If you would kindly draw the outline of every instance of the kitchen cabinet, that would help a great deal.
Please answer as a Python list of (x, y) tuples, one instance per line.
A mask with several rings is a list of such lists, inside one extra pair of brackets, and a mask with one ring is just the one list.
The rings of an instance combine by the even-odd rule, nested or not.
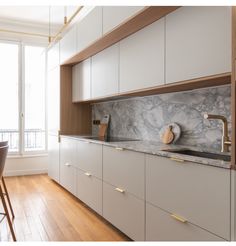
[(92, 98), (110, 96), (118, 93), (118, 89), (119, 67), (119, 44), (116, 44), (104, 50), (92, 57)]
[(112, 147), (103, 146), (103, 216), (110, 222), (127, 235), (134, 240), (144, 240), (144, 215), (145, 211), (144, 192), (144, 173), (145, 167), (144, 154), (128, 151), (118, 150)]
[(48, 171), (48, 175), (54, 180), (59, 183), (59, 169), (60, 171), (59, 162), (59, 147), (58, 136), (56, 135), (49, 135), (48, 138), (48, 146), (49, 160)]
[(102, 179), (102, 145), (92, 143), (83, 141), (77, 141), (76, 158), (76, 167), (100, 179)]
[(60, 184), (66, 189), (74, 195), (76, 195), (76, 177), (77, 179), (75, 164), (75, 163), (76, 144), (75, 140), (67, 138), (61, 137), (60, 150)]
[(102, 180), (101, 180), (97, 178), (89, 172), (85, 172), (79, 169), (77, 169), (77, 182), (76, 180), (77, 186), (77, 191), (76, 196), (85, 203), (91, 208), (99, 214), (102, 215)]
[(59, 66), (59, 60), (60, 62), (59, 57), (60, 53), (59, 52), (59, 42), (55, 44), (48, 50), (47, 55), (47, 61), (48, 71), (58, 66)]
[(168, 158), (159, 157), (157, 156), (147, 155), (146, 160), (146, 198), (147, 202), (165, 210), (171, 213), (175, 214), (184, 218), (191, 223), (205, 229), (214, 234), (227, 240), (230, 240), (230, 170), (188, 162), (187, 161), (181, 162), (174, 161)]
[(231, 7), (195, 7), (186, 7), (188, 6), (180, 8), (166, 16), (166, 83), (170, 83), (208, 76), (227, 72), (231, 72)]
[(79, 53), (80, 52), (102, 36), (102, 7), (96, 7), (90, 11), (78, 24), (77, 27), (77, 53)]
[(146, 241), (223, 241), (223, 239), (212, 234), (207, 231), (188, 222), (182, 222), (178, 220), (171, 214), (167, 212), (148, 203), (146, 203)]
[(165, 84), (164, 83), (164, 71), (165, 41), (164, 32), (165, 34), (164, 25), (164, 18), (163, 18), (144, 28), (132, 35), (120, 41), (120, 92), (124, 92), (133, 91)]
[(144, 199), (144, 189), (145, 185), (144, 184), (145, 162), (145, 158), (144, 154), (126, 150), (121, 150), (111, 147), (103, 146), (103, 180), (106, 182), (124, 190), (140, 198), (140, 199)]
[(144, 233), (145, 209), (145, 204), (144, 200), (139, 199), (132, 195), (127, 192), (121, 192), (116, 190), (116, 187), (103, 182), (103, 217), (106, 219), (123, 232), (132, 239), (138, 241), (143, 241), (145, 237)]
[(77, 50), (76, 49), (76, 26), (75, 26), (67, 33), (66, 34), (60, 41), (60, 64), (64, 64), (63, 63), (74, 55), (75, 55)]
[(122, 23), (135, 14), (143, 8), (142, 6), (106, 6), (104, 7), (103, 8), (103, 34), (105, 34), (107, 33)]
[(72, 101), (75, 102), (86, 100), (90, 99), (91, 97), (91, 60), (90, 58), (72, 67)]

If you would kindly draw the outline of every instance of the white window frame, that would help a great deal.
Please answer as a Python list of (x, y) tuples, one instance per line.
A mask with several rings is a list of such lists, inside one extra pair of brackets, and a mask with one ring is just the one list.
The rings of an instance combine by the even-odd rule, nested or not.
[[(19, 146), (18, 151), (12, 151), (8, 152), (9, 157), (10, 156), (29, 156), (45, 154), (48, 152), (48, 140), (47, 117), (47, 79), (46, 81), (47, 75), (46, 77), (47, 71), (47, 57), (46, 46), (41, 44), (26, 42), (15, 41), (9, 40), (0, 39), (0, 42), (3, 43), (15, 44), (18, 45), (18, 115), (18, 120), (19, 142)], [(25, 148), (24, 132), (25, 130), (25, 116), (24, 118), (25, 112), (25, 73), (24, 75), (25, 67), (25, 46), (27, 46), (44, 47), (45, 49), (45, 149), (43, 150), (38, 150), (26, 151)]]

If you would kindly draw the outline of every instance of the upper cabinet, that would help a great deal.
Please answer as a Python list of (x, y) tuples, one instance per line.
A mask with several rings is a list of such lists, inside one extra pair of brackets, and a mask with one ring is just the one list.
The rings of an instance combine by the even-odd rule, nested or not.
[(90, 99), (91, 97), (91, 58), (90, 58), (72, 67), (72, 101), (75, 102), (86, 100)]
[(170, 14), (166, 16), (166, 82), (169, 83), (203, 77), (232, 71), (231, 70), (231, 7), (195, 7), (182, 7)]
[(164, 50), (165, 46), (164, 41), (164, 18), (148, 26), (134, 34), (124, 39), (120, 43), (120, 92), (126, 92), (139, 89), (156, 86), (164, 84)]
[(77, 53), (78, 53), (88, 46), (93, 42), (101, 37), (102, 37), (102, 7), (95, 7), (82, 21), (78, 23), (77, 28)]
[(61, 39), (60, 44), (60, 64), (62, 64), (63, 63), (74, 55), (76, 54), (76, 26), (75, 26)]
[(104, 7), (103, 8), (103, 34), (105, 34), (110, 31), (136, 13), (144, 7), (138, 6), (106, 6)]
[(92, 98), (107, 96), (116, 94), (118, 93), (119, 61), (119, 44), (115, 44), (92, 57)]
[(54, 68), (59, 65), (60, 62), (59, 57), (59, 42), (57, 43), (49, 49), (47, 54), (48, 60), (48, 70), (50, 70)]

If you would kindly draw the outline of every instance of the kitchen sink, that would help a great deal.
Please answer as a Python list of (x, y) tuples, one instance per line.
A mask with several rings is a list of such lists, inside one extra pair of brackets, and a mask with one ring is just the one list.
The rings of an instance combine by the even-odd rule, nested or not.
[(116, 137), (111, 137), (105, 138), (103, 139), (102, 137), (94, 136), (83, 136), (85, 137), (81, 137), (87, 139), (100, 141), (107, 142), (118, 142), (133, 141), (140, 141), (137, 139), (124, 138)]
[(212, 153), (197, 151), (192, 150), (188, 149), (181, 149), (176, 150), (164, 150), (168, 152), (181, 154), (186, 155), (200, 157), (212, 159), (219, 160), (227, 161), (231, 161), (231, 157), (230, 155), (222, 154)]

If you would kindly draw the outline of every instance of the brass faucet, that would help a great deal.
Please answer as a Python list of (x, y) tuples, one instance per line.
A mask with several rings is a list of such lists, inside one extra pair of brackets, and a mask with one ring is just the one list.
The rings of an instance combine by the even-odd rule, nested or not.
[(221, 143), (221, 152), (229, 152), (229, 147), (231, 144), (231, 142), (228, 135), (228, 125), (227, 120), (224, 116), (218, 115), (209, 114), (205, 113), (204, 116), (205, 119), (214, 119), (221, 120), (223, 124), (222, 140)]

